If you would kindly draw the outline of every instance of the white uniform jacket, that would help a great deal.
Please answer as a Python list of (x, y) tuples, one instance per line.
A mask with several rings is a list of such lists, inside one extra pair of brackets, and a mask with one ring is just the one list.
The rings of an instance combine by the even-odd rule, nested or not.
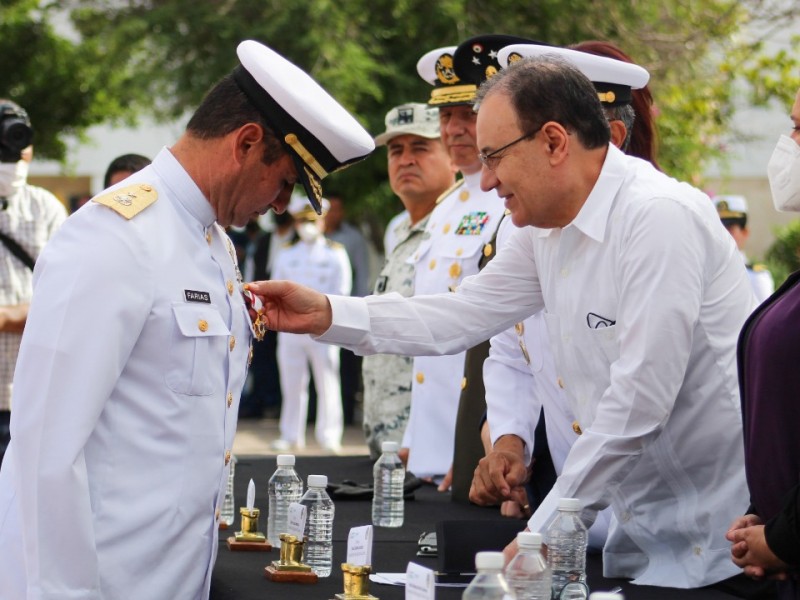
[(599, 179), (573, 223), (561, 229), (518, 229), (494, 260), (452, 294), (407, 298), (391, 295), (361, 299), (330, 297), (335, 323), (321, 338), (362, 352), (443, 353), (460, 351), (544, 308), (560, 384), (583, 433), (575, 442), (555, 486), (528, 523), (532, 531), (542, 531), (554, 515), (559, 497), (579, 497), (585, 522), (591, 523), (599, 510), (611, 504), (619, 524), (611, 530), (604, 551), (605, 576), (635, 578), (636, 583), (672, 587), (700, 587), (736, 574), (724, 535), (730, 522), (747, 508), (736, 500), (748, 498), (743, 469), (743, 450), (735, 352), (738, 333), (754, 302), (742, 260), (707, 196), (664, 175), (644, 161), (626, 156), (610, 145)]
[[(484, 247), (494, 234), (503, 214), (503, 203), (494, 191), (484, 192), (480, 189), (480, 173), (464, 176), (463, 183), (441, 200), (431, 213), (422, 242), (408, 261), (414, 263), (414, 295), (431, 294), (451, 291), (466, 277), (478, 272), (480, 260)], [(464, 352), (448, 356), (418, 356), (414, 358), (410, 414), (402, 445), (410, 448), (408, 469), (419, 477), (445, 475), (452, 464), (456, 416), (460, 397), (464, 366)]]
[(174, 600), (207, 598), (218, 544), (218, 510), (223, 502), (240, 394), (245, 379), (251, 333), (229, 241), (203, 194), (169, 151), (164, 148), (152, 164), (119, 185), (146, 183), (158, 192), (158, 200), (128, 221), (109, 207), (91, 202), (69, 218), (45, 249), (36, 265), (33, 299), (16, 370), (11, 444), (0, 474), (0, 597), (5, 599), (72, 600), (167, 598)]

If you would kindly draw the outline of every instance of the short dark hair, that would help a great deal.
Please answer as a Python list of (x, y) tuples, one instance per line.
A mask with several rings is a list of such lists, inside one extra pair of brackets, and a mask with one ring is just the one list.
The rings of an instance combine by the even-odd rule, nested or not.
[(281, 158), (287, 151), (265, 118), (248, 99), (230, 73), (222, 78), (206, 95), (187, 124), (187, 131), (196, 137), (204, 140), (222, 137), (248, 123), (257, 123), (264, 131), (264, 144), (265, 150), (262, 159), (265, 164), (272, 164)]
[(510, 99), (523, 132), (534, 132), (548, 121), (555, 121), (576, 134), (581, 144), (588, 150), (608, 145), (610, 138), (610, 128), (593, 84), (579, 71), (563, 60), (553, 57), (526, 58), (515, 62), (486, 81), (479, 89), (476, 101), (477, 109), (488, 95), (494, 92), (506, 93)]
[(115, 173), (122, 172), (128, 172), (133, 173), (137, 172), (150, 164), (151, 160), (144, 156), (137, 154), (124, 154), (111, 161), (105, 173), (104, 180), (104, 188), (108, 188), (112, 177)]

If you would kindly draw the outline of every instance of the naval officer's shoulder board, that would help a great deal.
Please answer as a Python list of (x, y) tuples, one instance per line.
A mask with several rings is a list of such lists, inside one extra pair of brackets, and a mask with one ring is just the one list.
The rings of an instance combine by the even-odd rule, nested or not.
[(446, 190), (437, 198), (436, 203), (437, 205), (443, 201), (446, 198), (454, 191), (464, 184), (464, 179), (459, 179), (461, 180), (456, 181), (453, 185)]
[(93, 202), (103, 205), (110, 208), (125, 218), (129, 220), (141, 212), (156, 201), (158, 197), (157, 191), (152, 185), (145, 183), (134, 183), (102, 194), (94, 198)]

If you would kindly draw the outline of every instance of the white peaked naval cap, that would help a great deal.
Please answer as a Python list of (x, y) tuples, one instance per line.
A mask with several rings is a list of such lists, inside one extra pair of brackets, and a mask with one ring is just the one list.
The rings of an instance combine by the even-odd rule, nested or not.
[(368, 156), (375, 148), (372, 137), (345, 109), (305, 72), (266, 46), (256, 41), (248, 40), (240, 43), (236, 51), (241, 65), (234, 70), (233, 76), (238, 85), (271, 126), (295, 162), (300, 180), (315, 211), (320, 214), (322, 195), (321, 180), (328, 175)]
[(554, 56), (566, 61), (582, 72), (594, 85), (598, 92), (598, 97), (604, 105), (616, 106), (631, 103), (631, 89), (641, 89), (648, 83), (650, 76), (648, 71), (639, 65), (571, 49), (551, 46), (540, 46), (529, 44), (515, 44), (507, 46), (499, 51), (498, 60), (502, 66), (506, 67), (521, 59)]

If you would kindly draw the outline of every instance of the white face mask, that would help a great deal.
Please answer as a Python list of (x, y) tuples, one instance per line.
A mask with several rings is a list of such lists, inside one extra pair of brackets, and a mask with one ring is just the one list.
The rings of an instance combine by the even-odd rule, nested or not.
[(767, 172), (774, 205), (778, 211), (789, 212), (800, 212), (800, 146), (791, 138), (782, 134), (768, 163)]
[(28, 161), (21, 160), (14, 163), (0, 163), (0, 197), (11, 197), (21, 186), (25, 184), (28, 172)]
[(319, 238), (323, 234), (316, 222), (305, 222), (297, 225), (296, 230), (301, 240), (305, 242), (310, 243)]

